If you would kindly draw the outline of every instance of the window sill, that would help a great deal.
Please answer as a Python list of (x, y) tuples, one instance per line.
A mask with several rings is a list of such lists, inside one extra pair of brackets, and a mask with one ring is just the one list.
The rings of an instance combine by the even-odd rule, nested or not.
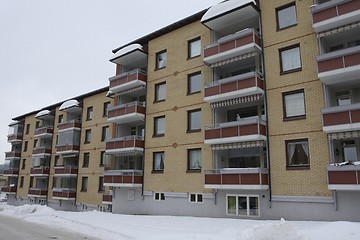
[(309, 170), (310, 169), (310, 165), (306, 166), (286, 166), (286, 170)]
[(294, 27), (298, 25), (297, 23), (281, 28), (278, 28), (277, 26), (277, 32), (288, 29)]
[(164, 170), (154, 170), (150, 173), (155, 174), (163, 174), (164, 172)]
[(154, 135), (151, 137), (155, 138), (160, 137), (164, 137), (166, 135), (164, 134), (157, 134), (159, 135)]
[(81, 192), (87, 192), (87, 190), (83, 190), (82, 188)]
[(284, 117), (283, 120), (284, 122), (297, 120), (301, 120), (306, 119), (306, 115), (302, 115), (300, 116), (288, 117)]
[(199, 55), (193, 56), (191, 58), (189, 55), (187, 59), (188, 61), (202, 56), (201, 55), (200, 53)]
[(201, 89), (200, 91), (188, 92), (187, 95), (188, 96), (196, 94), (201, 93)]
[(90, 144), (90, 142), (84, 142), (84, 144)]
[(298, 68), (285, 71), (281, 71), (280, 74), (280, 75), (284, 75), (296, 72), (302, 71), (302, 67)]
[(165, 99), (160, 99), (162, 100), (154, 100), (153, 103), (154, 104), (162, 102), (165, 102)]
[(201, 173), (201, 169), (189, 169), (185, 172), (188, 173)]
[(162, 67), (158, 67), (153, 70), (156, 71), (166, 68), (166, 66)]
[(201, 129), (197, 129), (193, 130), (187, 130), (186, 133), (190, 133), (201, 132)]

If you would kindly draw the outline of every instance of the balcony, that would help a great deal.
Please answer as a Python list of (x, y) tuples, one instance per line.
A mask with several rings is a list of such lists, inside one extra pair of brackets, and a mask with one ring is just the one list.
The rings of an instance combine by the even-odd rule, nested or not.
[(350, 165), (336, 166), (330, 165), (327, 167), (328, 185), (328, 189), (331, 190), (350, 190), (350, 191), (354, 190), (359, 191), (360, 189), (360, 165)]
[(28, 196), (33, 197), (46, 197), (48, 192), (48, 191), (49, 190), (45, 189), (29, 188), (28, 192)]
[(109, 89), (112, 93), (116, 93), (123, 92), (130, 89), (138, 88), (140, 87), (145, 88), (147, 80), (147, 76), (146, 72), (139, 69), (137, 69), (132, 71), (120, 74), (110, 78), (109, 81), (110, 82)]
[(210, 103), (242, 97), (249, 96), (256, 94), (263, 94), (264, 92), (263, 88), (264, 88), (263, 80), (258, 73), (254, 72), (249, 72), (251, 73), (242, 74), (231, 77), (210, 83), (205, 86), (205, 94), (204, 101)]
[(71, 120), (61, 123), (59, 123), (58, 126), (59, 131), (64, 130), (76, 128), (76, 129), (80, 129), (81, 127), (81, 121), (77, 120)]
[(51, 154), (51, 149), (52, 151), (51, 147), (47, 146), (42, 146), (44, 147), (39, 147), (33, 148), (33, 152), (32, 153), (33, 157), (37, 155), (40, 156), (40, 155), (43, 156), (50, 156)]
[(332, 29), (349, 24), (354, 23), (360, 20), (360, 1), (336, 0), (332, 0), (312, 7), (311, 10), (313, 21), (313, 28), (317, 33)]
[(358, 79), (360, 74), (360, 46), (357, 46), (349, 48), (324, 54), (317, 57), (318, 71), (318, 78), (326, 84), (331, 84), (342, 83), (352, 81)]
[(145, 118), (145, 103), (137, 102), (130, 102), (132, 103), (122, 104), (109, 109), (108, 112), (108, 122), (112, 122), (120, 124), (123, 124), (131, 122), (137, 122), (139, 121), (144, 122)]
[(40, 166), (38, 167), (32, 167), (30, 171), (30, 176), (48, 176), (50, 171), (49, 168), (50, 167)]
[(15, 194), (17, 190), (17, 187), (15, 186), (3, 186), (5, 187), (1, 187), (1, 192), (3, 192), (9, 194)]
[(53, 135), (53, 131), (54, 131), (53, 127), (45, 127), (47, 126), (35, 129), (34, 137), (52, 137)]
[(71, 145), (69, 144), (67, 145), (57, 145), (56, 148), (56, 153), (64, 154), (65, 153), (78, 153), (80, 149), (80, 146), (75, 145)]
[(216, 124), (211, 127), (207, 127), (205, 130), (205, 139), (204, 144), (223, 144), (240, 142), (259, 141), (266, 141), (266, 122), (258, 117), (251, 117), (249, 118), (245, 118), (238, 121)]
[(78, 173), (78, 168), (74, 166), (56, 166), (54, 167), (55, 171), (55, 175), (68, 176), (76, 176)]
[(141, 187), (142, 185), (143, 175), (142, 170), (109, 170), (104, 172), (104, 186), (121, 187)]
[(261, 39), (258, 33), (253, 29), (247, 29), (249, 28), (243, 30), (227, 36), (221, 38), (214, 43), (209, 45), (204, 48), (204, 58), (203, 60), (205, 64), (209, 65), (221, 62), (225, 60), (231, 61), (235, 61), (244, 58), (243, 55), (255, 52), (261, 53)]
[(5, 155), (5, 160), (13, 160), (20, 159), (21, 153), (16, 151), (9, 151), (11, 152), (6, 152)]
[(141, 136), (129, 136), (125, 137), (121, 137), (113, 139), (110, 139), (106, 141), (106, 153), (108, 154), (129, 153), (135, 153), (133, 152), (143, 153), (144, 147), (144, 138)]
[(112, 204), (112, 193), (108, 192), (107, 192), (103, 194), (102, 199), (102, 203), (105, 204)]
[(23, 137), (23, 134), (21, 133), (17, 133), (19, 134), (11, 134), (7, 136), (8, 139), (6, 140), (10, 143), (14, 143), (21, 142)]
[(211, 170), (205, 171), (205, 183), (204, 188), (219, 189), (227, 189), (250, 190), (268, 190), (268, 170), (260, 168), (227, 168), (225, 169), (221, 169)]
[(17, 168), (13, 168), (9, 169), (3, 171), (3, 176), (18, 176), (19, 174), (19, 169)]
[(349, 105), (326, 108), (322, 110), (323, 122), (323, 131), (327, 133), (333, 133), (340, 132), (353, 131), (360, 130), (360, 103), (356, 103), (358, 104), (353, 104)]
[(58, 188), (54, 188), (52, 191), (52, 193), (53, 199), (66, 200), (75, 200), (76, 196), (76, 190), (74, 189)]

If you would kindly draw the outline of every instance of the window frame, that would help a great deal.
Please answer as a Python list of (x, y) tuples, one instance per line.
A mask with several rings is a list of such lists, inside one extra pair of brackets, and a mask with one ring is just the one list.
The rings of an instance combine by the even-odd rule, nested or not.
[[(202, 193), (189, 193), (189, 202), (192, 203), (196, 203), (200, 204), (204, 203), (204, 197)], [(191, 200), (192, 196), (196, 197), (195, 198), (194, 201)], [(201, 199), (199, 202), (199, 196), (201, 196), (200, 199)]]
[[(258, 195), (251, 195), (233, 194), (226, 194), (226, 209), (225, 209), (227, 217), (228, 216), (246, 217), (253, 218), (257, 218), (261, 217), (261, 211), (260, 200), (260, 196)], [(239, 211), (238, 202), (238, 198), (241, 197), (246, 197), (247, 201), (247, 210), (246, 208), (247, 213), (248, 214), (244, 215), (239, 214), (238, 209)], [(257, 198), (258, 208), (257, 207), (258, 215), (251, 215), (249, 214), (251, 209), (250, 208), (250, 198), (254, 198), (253, 197)], [(229, 207), (228, 202), (228, 198), (231, 197), (235, 197), (236, 199), (236, 203), (235, 201), (236, 207), (235, 205), (236, 213), (234, 214), (229, 213), (228, 208)]]
[(99, 180), (98, 184), (99, 184), (98, 188), (98, 192), (101, 193), (105, 191), (104, 182), (104, 176), (99, 176)]
[(90, 157), (90, 152), (87, 152), (83, 153), (83, 161), (82, 168), (87, 168), (89, 167)]
[[(188, 60), (201, 56), (201, 38), (199, 35), (198, 37), (188, 40), (188, 58), (187, 58)], [(199, 41), (200, 43), (199, 50), (199, 54), (195, 55), (190, 54), (192, 53), (192, 48), (191, 48), (193, 43), (197, 42)]]
[(93, 110), (94, 112), (93, 106), (91, 106), (87, 108), (86, 115), (86, 121), (89, 121), (93, 119)]
[[(308, 138), (300, 138), (302, 139), (297, 139), (285, 140), (285, 144), (286, 162), (286, 170), (309, 170), (310, 168), (310, 151)], [(308, 153), (307, 160), (308, 163), (306, 164), (294, 165), (290, 165), (289, 153), (288, 146), (289, 143), (303, 143), (301, 142), (306, 142), (307, 144)]]
[(104, 126), (102, 127), (101, 142), (107, 141), (105, 140), (109, 139), (110, 131), (109, 133), (110, 129), (109, 126)]
[[(165, 127), (166, 127), (165, 119), (165, 115), (161, 115), (163, 116), (154, 117), (154, 128), (153, 137), (161, 137), (165, 136), (165, 131), (166, 131)], [(157, 125), (159, 119), (164, 119), (164, 133), (158, 133), (158, 123)]]
[[(297, 10), (295, 1), (290, 3), (289, 3), (285, 5), (278, 7), (275, 9), (276, 15), (276, 21), (277, 31), (286, 30), (284, 29), (290, 28), (296, 26), (297, 26), (298, 22), (297, 15)], [(295, 8), (295, 23), (289, 25), (283, 26), (285, 27), (280, 27), (279, 14), (280, 11), (293, 7)]]
[(25, 141), (24, 144), (23, 152), (27, 152), (28, 150), (28, 141)]
[[(304, 89), (300, 89), (296, 90), (287, 92), (283, 92), (282, 94), (283, 110), (283, 121), (287, 121), (296, 120), (306, 119), (306, 102), (305, 93)], [(301, 93), (303, 94), (304, 113), (305, 114), (293, 116), (287, 116), (286, 107), (286, 96), (298, 94)]]
[[(201, 112), (202, 114), (201, 108), (199, 108), (197, 109), (188, 110), (187, 113), (187, 133), (200, 132), (202, 128), (201, 127), (202, 118), (201, 117), (202, 117)], [(197, 128), (191, 129), (191, 114), (196, 113), (198, 112), (200, 113), (200, 128)]]
[[(165, 158), (165, 152), (163, 151), (159, 151), (157, 152), (153, 152), (153, 160), (152, 169), (152, 173), (162, 173), (164, 172)], [(161, 166), (161, 162), (160, 165), (160, 169), (155, 169), (155, 162), (156, 158), (155, 158), (157, 154), (162, 154), (162, 159), (163, 157), (162, 169)]]
[[(155, 56), (155, 70), (159, 70), (165, 68), (166, 68), (167, 64), (167, 50), (165, 49), (163, 50), (162, 50), (156, 53)], [(159, 62), (160, 64), (159, 57), (163, 54), (165, 54), (165, 61), (164, 66), (161, 66), (160, 68), (159, 64), (160, 66)]]
[(104, 162), (106, 157), (106, 151), (101, 151), (100, 154), (100, 160), (99, 167), (104, 167), (105, 166)]
[(65, 115), (61, 114), (59, 115), (58, 116), (58, 124), (63, 122), (64, 120), (64, 116)]
[(21, 170), (24, 170), (26, 167), (26, 159), (25, 158), (23, 159), (22, 160)]
[(111, 102), (109, 101), (105, 102), (103, 104), (103, 117), (107, 117), (108, 115), (108, 110), (111, 105)]
[[(155, 89), (154, 98), (154, 103), (161, 102), (166, 100), (166, 81), (162, 82), (155, 84), (154, 91)], [(159, 99), (159, 87), (162, 87), (160, 86), (165, 86), (165, 90), (163, 91), (165, 91), (164, 96), (163, 98)]]
[(165, 198), (165, 193), (161, 192), (154, 192), (154, 200), (157, 201), (165, 201), (166, 197)]
[[(201, 79), (202, 81), (201, 77), (202, 75), (201, 71), (198, 71), (187, 75), (187, 95), (191, 95), (193, 94), (200, 93), (202, 89), (201, 86)], [(191, 78), (195, 76), (197, 76), (200, 75), (200, 85), (199, 83), (200, 87), (199, 90), (193, 91), (191, 91)]]
[[(279, 53), (280, 67), (280, 75), (283, 75), (295, 72), (301, 71), (302, 69), (302, 65), (301, 52), (300, 43), (298, 43), (296, 44), (284, 47), (279, 49)], [(283, 67), (283, 58), (282, 53), (297, 48), (299, 49), (299, 58), (300, 66), (296, 68), (293, 68), (288, 70), (284, 70)]]
[(91, 141), (91, 129), (87, 129), (85, 130), (84, 139), (84, 144), (89, 144)]
[(20, 180), (19, 188), (23, 188), (24, 186), (24, 176), (22, 176), (21, 175)]
[[(88, 186), (88, 178), (87, 176), (83, 176), (82, 178), (81, 185), (81, 192), (87, 192)], [(87, 181), (84, 181), (85, 180)]]
[[(202, 149), (200, 148), (193, 148), (191, 149), (187, 149), (187, 173), (198, 173), (202, 171)], [(193, 151), (200, 151), (200, 168), (190, 168), (191, 164), (190, 163), (190, 152)]]
[(25, 131), (25, 135), (29, 134), (30, 132), (30, 124), (26, 124)]

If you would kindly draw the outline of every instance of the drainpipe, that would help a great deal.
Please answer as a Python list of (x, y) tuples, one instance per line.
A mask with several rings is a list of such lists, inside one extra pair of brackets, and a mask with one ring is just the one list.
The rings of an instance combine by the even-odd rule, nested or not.
[[(144, 126), (144, 147), (142, 161), (142, 181), (141, 194), (143, 201), (144, 199), (144, 183), (145, 175), (144, 177), (145, 165), (145, 147), (146, 131), (146, 127), (147, 109), (147, 100), (146, 102), (147, 94), (147, 88), (148, 84), (146, 84), (145, 87), (145, 109)], [(148, 83), (148, 78), (147, 81)]]

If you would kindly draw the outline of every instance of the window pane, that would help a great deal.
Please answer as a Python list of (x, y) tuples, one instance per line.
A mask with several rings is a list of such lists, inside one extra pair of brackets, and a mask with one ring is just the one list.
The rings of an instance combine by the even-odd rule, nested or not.
[(196, 195), (194, 194), (190, 194), (190, 200), (191, 202), (195, 202), (196, 200)]
[(285, 116), (288, 117), (301, 116), (305, 115), (305, 114), (304, 93), (302, 92), (298, 93), (286, 95), (285, 96), (285, 112), (286, 110)]
[(284, 28), (288, 26), (294, 25), (297, 23), (296, 14), (296, 9), (295, 5), (288, 7), (278, 11), (278, 19), (279, 29), (280, 29)]
[(163, 170), (164, 168), (164, 153), (162, 152), (158, 152), (160, 153), (155, 153), (154, 156), (154, 170)]
[(202, 194), (198, 194), (197, 197), (197, 201), (199, 202), (203, 202), (203, 195)]
[(258, 197), (249, 197), (249, 206), (250, 204), (249, 209), (250, 207), (249, 215), (252, 216), (258, 216), (259, 214), (259, 208)]
[(167, 58), (166, 50), (165, 52), (157, 53), (156, 58), (156, 67), (158, 68), (162, 68), (166, 66)]
[(165, 118), (163, 117), (159, 118), (156, 118), (155, 121), (155, 135), (160, 135), (165, 133)]
[(189, 76), (188, 83), (188, 93), (192, 93), (201, 91), (201, 75), (200, 73), (198, 74)]
[(189, 58), (196, 57), (194, 56), (199, 56), (201, 53), (201, 42), (199, 38), (198, 40), (196, 40), (189, 42)]
[(156, 101), (164, 100), (166, 96), (166, 85), (167, 84), (164, 83), (156, 85), (155, 100)]
[(201, 149), (197, 149), (195, 150), (189, 150), (189, 169), (201, 169)]
[(234, 196), (228, 196), (227, 201), (227, 214), (231, 214), (235, 215), (236, 213), (236, 197)]
[(238, 199), (238, 215), (245, 215), (246, 217), (247, 213), (247, 207), (248, 209), (247, 204), (248, 206), (247, 201), (247, 197), (239, 196)]
[(194, 112), (189, 112), (189, 118), (190, 116), (189, 123), (189, 130), (196, 130), (201, 129), (201, 111), (192, 111)]
[(282, 72), (288, 71), (293, 69), (297, 69), (301, 67), (300, 56), (300, 48), (298, 47), (297, 47), (290, 49), (281, 51), (282, 70)]
[(287, 144), (288, 152), (289, 165), (292, 166), (308, 165), (309, 164), (308, 155), (309, 157), (308, 143), (307, 141), (304, 141), (300, 142), (291, 142)]

